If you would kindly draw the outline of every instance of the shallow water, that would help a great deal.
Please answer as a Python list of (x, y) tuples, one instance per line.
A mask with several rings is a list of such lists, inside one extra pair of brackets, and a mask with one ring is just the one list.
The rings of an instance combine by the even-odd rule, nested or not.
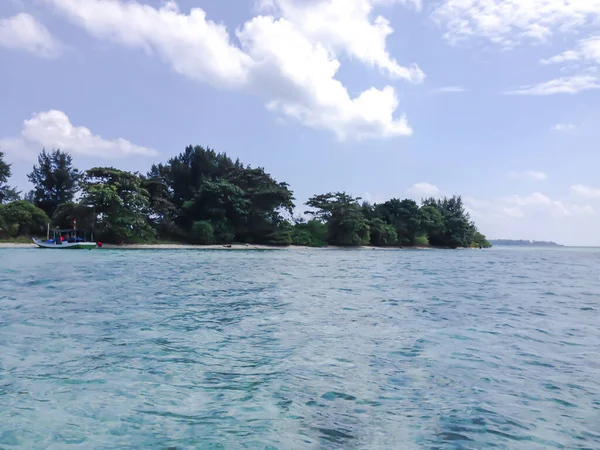
[(127, 449), (132, 448), (175, 449), (482, 449), (600, 448), (600, 251), (575, 249), (495, 249), (480, 251), (342, 251), (338, 250), (242, 251), (51, 251), (0, 248), (0, 449)]

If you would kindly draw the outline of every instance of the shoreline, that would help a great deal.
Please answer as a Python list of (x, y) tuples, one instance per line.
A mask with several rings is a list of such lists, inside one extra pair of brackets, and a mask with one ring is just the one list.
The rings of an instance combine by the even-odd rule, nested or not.
[[(329, 246), (323, 247), (293, 246), (280, 246), (249, 244), (231, 244), (231, 246), (215, 245), (166, 244), (125, 244), (121, 245), (113, 244), (105, 244), (97, 250), (382, 250), (386, 251), (399, 250), (434, 250), (437, 248), (431, 247), (378, 247), (368, 246), (346, 247)], [(34, 243), (20, 243), (0, 242), (0, 249), (38, 248)]]

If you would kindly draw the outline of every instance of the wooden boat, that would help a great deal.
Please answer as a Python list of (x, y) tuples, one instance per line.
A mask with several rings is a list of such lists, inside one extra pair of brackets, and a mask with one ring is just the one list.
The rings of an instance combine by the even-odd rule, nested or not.
[(47, 236), (46, 240), (32, 238), (34, 244), (40, 248), (49, 249), (93, 249), (98, 247), (97, 243), (93, 241), (93, 233), (91, 237), (92, 241), (88, 241), (86, 232), (78, 232), (76, 226), (76, 222), (75, 220), (73, 229), (52, 229), (53, 237), (54, 238), (50, 239), (50, 228), (48, 224)]

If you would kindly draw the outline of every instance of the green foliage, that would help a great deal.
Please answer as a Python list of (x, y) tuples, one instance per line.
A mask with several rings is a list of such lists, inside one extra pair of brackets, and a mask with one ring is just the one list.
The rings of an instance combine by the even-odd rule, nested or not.
[(450, 198), (437, 199), (431, 198), (423, 201), (423, 206), (437, 209), (441, 215), (442, 220), (434, 219), (434, 225), (429, 234), (429, 239), (432, 246), (440, 246), (453, 248), (470, 246), (475, 230), (474, 226), (470, 220), (469, 215), (465, 210), (461, 196), (454, 196)]
[(8, 186), (7, 182), (11, 175), (11, 165), (4, 161), (4, 153), (0, 151), (0, 205), (6, 203), (15, 201), (19, 199), (19, 192), (9, 186)]
[(376, 215), (387, 223), (393, 226), (396, 231), (398, 242), (402, 245), (413, 245), (420, 227), (419, 207), (415, 201), (407, 199), (404, 200), (392, 199), (382, 204), (376, 206), (375, 211)]
[(374, 218), (369, 222), (370, 230), (370, 243), (375, 246), (379, 246), (383, 247), (397, 245), (397, 232), (394, 226), (390, 224), (385, 222), (379, 218)]
[(307, 222), (303, 221), (298, 221), (295, 225), (291, 236), (293, 245), (296, 245), (312, 247), (324, 247), (328, 245), (327, 239), (328, 237), (328, 225), (318, 220), (311, 220)]
[[(163, 164), (154, 165), (146, 175), (119, 170), (111, 167), (95, 167), (82, 174), (72, 166), (71, 156), (58, 150), (47, 153), (44, 149), (29, 177), (36, 189), (27, 195), (27, 201), (14, 201), (18, 194), (6, 185), (11, 170), (0, 151), (0, 202), (12, 202), (0, 207), (0, 228), (4, 235), (16, 236), (31, 233), (44, 233), (48, 217), (37, 205), (52, 215), (53, 227), (69, 228), (75, 219), (80, 229), (94, 230), (96, 239), (106, 242), (154, 242), (158, 239), (199, 244), (226, 244), (237, 242), (277, 245), (334, 246), (391, 246), (486, 247), (490, 244), (471, 221), (460, 197), (424, 200), (421, 206), (411, 199), (391, 199), (385, 203), (372, 205), (344, 192), (336, 192), (312, 196), (306, 204), (311, 210), (312, 220), (290, 220), (294, 205), (294, 196), (287, 183), (277, 181), (261, 167), (253, 168), (214, 150), (189, 146), (182, 153)], [(79, 202), (73, 202), (78, 189), (82, 196)]]
[(5, 234), (11, 237), (34, 235), (45, 235), (50, 220), (43, 210), (38, 208), (28, 201), (21, 200), (0, 206), (0, 223)]
[(479, 231), (475, 231), (472, 238), (471, 247), (488, 248), (492, 246), (485, 236), (481, 233)]
[(56, 208), (51, 218), (53, 227), (57, 227), (63, 229), (69, 228), (73, 226), (73, 221), (76, 220), (78, 228), (86, 230), (92, 230), (95, 226), (93, 206), (88, 206), (72, 202), (68, 202), (60, 205)]
[(212, 225), (210, 221), (197, 221), (193, 223), (192, 228), (191, 239), (197, 244), (207, 245), (214, 243), (214, 230)]
[(82, 204), (94, 208), (97, 217), (96, 226), (96, 235), (105, 242), (137, 242), (155, 239), (155, 233), (147, 219), (150, 212), (150, 195), (142, 186), (142, 180), (138, 174), (123, 171), (109, 167), (98, 167), (87, 170), (82, 185)]
[(430, 245), (428, 236), (424, 234), (425, 235), (420, 235), (416, 237), (415, 241), (415, 245), (421, 247), (429, 247), (429, 245)]
[(225, 154), (198, 146), (194, 147), (188, 146), (183, 153), (163, 164), (153, 166), (146, 178), (146, 184), (149, 188), (152, 216), (159, 225), (166, 218), (174, 223), (185, 234), (187, 240), (194, 241), (192, 229), (193, 224), (198, 221), (209, 221), (213, 224), (215, 243), (230, 243), (234, 241), (260, 243), (291, 242), (291, 231), (285, 227), (289, 224), (282, 214), (293, 211), (293, 194), (286, 183), (279, 183), (261, 168), (246, 167), (238, 161), (233, 161)]
[(47, 153), (45, 149), (38, 155), (38, 164), (28, 176), (29, 181), (34, 185), (34, 189), (31, 193), (28, 199), (33, 201), (36, 206), (45, 211), (48, 215), (52, 215), (58, 206), (72, 201), (78, 189), (78, 184), (81, 178), (81, 173), (72, 166), (72, 156), (57, 149)]
[(343, 192), (339, 192), (312, 196), (306, 204), (315, 210), (305, 212), (312, 215), (317, 219), (327, 224), (328, 228), (328, 243), (331, 245), (342, 246), (356, 246), (368, 244), (370, 239), (370, 231), (369, 226), (361, 210), (361, 207), (358, 202), (361, 198), (355, 198)]

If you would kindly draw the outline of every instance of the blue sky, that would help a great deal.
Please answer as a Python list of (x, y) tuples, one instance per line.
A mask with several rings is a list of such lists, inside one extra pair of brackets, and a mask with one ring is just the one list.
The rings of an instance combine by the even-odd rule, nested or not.
[(42, 147), (69, 150), (80, 169), (102, 164), (141, 171), (182, 151), (188, 143), (208, 146), (266, 170), (291, 186), (300, 205), (312, 194), (341, 189), (373, 201), (430, 195), (461, 194), (481, 231), (492, 238), (548, 239), (571, 245), (600, 245), (600, 179), (598, 175), (600, 126), (600, 0), (569, 2), (562, 0), (239, 0), (233, 3), (216, 0), (143, 1), (107, 0), (7, 0), (0, 2), (0, 146), (13, 166), (13, 184), (28, 190), (26, 177)]

